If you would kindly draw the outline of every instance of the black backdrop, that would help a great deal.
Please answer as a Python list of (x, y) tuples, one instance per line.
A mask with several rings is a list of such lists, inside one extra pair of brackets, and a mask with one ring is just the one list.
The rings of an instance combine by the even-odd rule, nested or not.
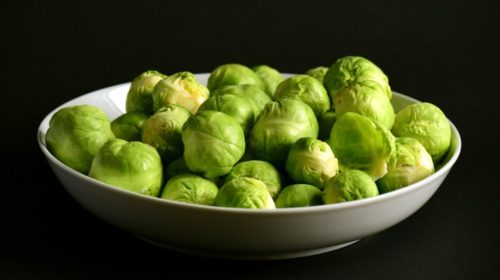
[[(91, 277), (129, 279), (157, 275), (170, 277), (176, 272), (188, 277), (262, 279), (367, 279), (371, 278), (406, 279), (498, 279), (500, 275), (500, 232), (498, 168), (499, 92), (497, 85), (500, 72), (499, 10), (494, 1), (470, 1), (126, 1), (101, 1), (95, 4), (84, 1), (20, 1), (4, 3), (0, 9), (1, 46), (2, 144), (2, 172), (0, 248), (0, 279), (87, 279)], [(339, 251), (301, 259), (267, 262), (225, 261), (188, 256), (154, 247), (95, 218), (72, 200), (53, 175), (36, 144), (36, 129), (43, 117), (61, 103), (93, 90), (128, 81), (146, 69), (156, 69), (167, 74), (185, 70), (193, 72), (208, 72), (222, 63), (236, 62), (248, 65), (268, 64), (283, 72), (298, 73), (315, 66), (332, 64), (335, 59), (345, 55), (363, 55), (378, 64), (388, 75), (393, 89), (440, 106), (462, 133), (463, 150), (459, 160), (442, 186), (426, 205), (404, 222)]]

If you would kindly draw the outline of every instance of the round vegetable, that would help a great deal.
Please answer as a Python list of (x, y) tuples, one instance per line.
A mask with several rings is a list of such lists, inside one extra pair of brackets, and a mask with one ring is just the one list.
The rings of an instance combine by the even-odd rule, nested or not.
[(337, 115), (333, 107), (327, 111), (323, 112), (318, 118), (319, 130), (318, 139), (323, 140), (327, 140), (330, 136), (332, 128), (337, 118)]
[(286, 79), (278, 85), (274, 96), (275, 100), (278, 100), (286, 98), (295, 98), (301, 100), (312, 108), (316, 116), (317, 116), (326, 111), (331, 107), (331, 101), (323, 85), (316, 79), (308, 75), (297, 75)]
[(338, 91), (347, 86), (353, 84), (362, 84), (366, 86), (378, 85), (382, 87), (383, 90), (389, 99), (392, 97), (392, 93), (387, 76), (383, 73), (381, 69), (372, 62), (365, 58), (358, 56), (348, 56), (338, 59), (329, 69), (324, 78), (324, 85), (333, 101)]
[(266, 65), (260, 65), (252, 68), (252, 69), (261, 79), (264, 85), (266, 92), (269, 96), (271, 98), (273, 98), (276, 88), (280, 82), (284, 80), (284, 78), (280, 73), (279, 71)]
[(306, 75), (308, 75), (316, 79), (322, 84), (323, 84), (324, 78), (329, 68), (324, 66), (319, 66), (314, 68), (313, 68), (306, 71)]
[[(207, 86), (200, 84), (191, 72), (179, 72), (168, 77), (156, 71), (146, 71), (132, 81), (126, 99), (126, 113), (110, 122), (105, 113), (96, 107), (87, 105), (67, 107), (56, 112), (51, 119), (46, 135), (47, 148), (52, 154), (70, 167), (100, 181), (134, 192), (189, 203), (227, 207), (266, 209), (293, 207), (302, 207), (362, 199), (398, 189), (414, 183), (430, 175), (452, 155), (451, 125), (440, 109), (429, 103), (411, 104), (395, 115), (391, 102), (392, 92), (386, 75), (372, 62), (360, 56), (347, 56), (339, 59), (329, 68), (321, 66), (310, 69), (305, 73), (285, 79), (279, 71), (266, 65), (256, 66), (252, 69), (240, 64), (225, 64), (216, 68), (209, 76)], [(167, 181), (162, 192), (160, 186)]]
[(253, 154), (251, 150), (250, 150), (247, 145), (247, 148), (246, 148), (243, 156), (242, 157), (239, 162), (243, 162), (247, 161), (256, 160), (256, 158)]
[(243, 65), (239, 64), (225, 64), (220, 66), (213, 70), (208, 79), (207, 88), (212, 92), (221, 87), (231, 85), (239, 85), (250, 84), (255, 85), (264, 90), (265, 90), (264, 84), (258, 75), (251, 69)]
[(381, 87), (377, 85), (374, 85), (370, 87), (362, 84), (351, 84), (339, 90), (335, 96), (334, 105), (338, 117), (347, 112), (355, 112), (369, 118), (373, 121), (377, 122), (387, 129), (391, 129), (394, 122), (395, 114), (392, 105)]
[(128, 141), (140, 141), (142, 138), (142, 130), (144, 123), (149, 117), (148, 115), (142, 112), (131, 112), (123, 114), (111, 122), (111, 127), (112, 131), (116, 137)]
[(225, 86), (218, 89), (212, 93), (212, 96), (217, 96), (221, 95), (230, 94), (241, 95), (247, 97), (252, 103), (254, 107), (255, 116), (258, 116), (264, 108), (266, 104), (273, 100), (271, 99), (262, 88), (254, 85), (237, 85), (233, 86)]
[(372, 176), (373, 180), (380, 178), (387, 173), (387, 161), (395, 149), (395, 138), (389, 131), (377, 123), (364, 116), (351, 112), (347, 112), (338, 118), (333, 127), (329, 141), (331, 147), (340, 164), (350, 168), (363, 170)]
[(305, 183), (313, 185), (322, 190), (325, 182), (336, 174), (338, 170), (338, 161), (335, 157), (330, 147), (327, 143), (310, 137), (306, 137), (300, 139), (294, 143), (290, 150), (286, 163), (286, 169), (290, 177), (296, 182)]
[(110, 122), (106, 114), (97, 107), (88, 105), (79, 105), (60, 109), (51, 118), (45, 138), (48, 150), (59, 160), (76, 171), (86, 174), (89, 170), (94, 156), (104, 143), (111, 139), (115, 138), (111, 129)]
[(126, 98), (126, 112), (142, 112), (150, 116), (153, 112), (153, 106), (152, 94), (155, 86), (159, 81), (167, 76), (154, 70), (149, 70), (136, 77), (132, 82)]
[(249, 144), (251, 149), (257, 158), (263, 160), (270, 162), (278, 166), (283, 166), (285, 162), (291, 147), (297, 140), (303, 137), (310, 137), (317, 138), (318, 132), (318, 125), (317, 120), (311, 108), (300, 100), (294, 99), (284, 99), (268, 103), (258, 118), (252, 130), (250, 137)]
[(234, 118), (239, 124), (242, 128), (244, 132), (245, 136), (247, 136), (252, 128), (256, 118), (255, 107), (252, 101), (247, 97), (243, 95), (232, 94), (228, 93), (211, 97), (207, 100), (200, 106), (199, 111), (208, 110), (218, 111), (226, 114)]
[(273, 199), (276, 198), (281, 189), (281, 178), (279, 173), (277, 169), (271, 164), (265, 161), (256, 160), (252, 160), (239, 163), (232, 169), (225, 179), (225, 184), (236, 178), (244, 177), (257, 179), (263, 182), (266, 186)]
[(401, 110), (396, 116), (392, 131), (396, 137), (408, 137), (416, 139), (422, 144), (431, 156), (435, 164), (437, 164), (449, 149), (451, 140), (451, 130), (450, 125), (444, 113), (436, 106), (430, 103), (424, 102), (410, 105)]
[(215, 198), (218, 192), (217, 186), (211, 181), (197, 175), (189, 174), (183, 174), (172, 177), (167, 183), (161, 195), (161, 198), (171, 200), (189, 203), (207, 205), (212, 205)]
[(279, 195), (276, 201), (276, 208), (303, 207), (318, 205), (323, 205), (323, 192), (316, 187), (311, 185), (305, 184), (295, 184), (285, 187)]
[(179, 157), (168, 164), (166, 168), (165, 173), (166, 178), (170, 178), (176, 175), (184, 174), (186, 173), (190, 173), (190, 171), (187, 167), (186, 165), (183, 157)]
[(183, 145), (181, 135), (183, 125), (191, 115), (189, 111), (183, 107), (172, 104), (168, 104), (160, 109), (146, 121), (143, 128), (142, 137), (143, 142), (150, 145), (156, 149), (164, 161), (164, 162), (168, 162), (182, 155), (183, 151)]
[(406, 186), (416, 182), (430, 175), (434, 172), (434, 165), (431, 157), (424, 147), (420, 143), (419, 141), (412, 138), (401, 137), (396, 139), (395, 152), (388, 161), (388, 173), (376, 182), (381, 193), (389, 192)]
[(262, 209), (275, 209), (275, 204), (265, 185), (262, 181), (256, 179), (244, 177), (238, 177), (224, 184), (219, 191), (213, 205), (225, 207), (247, 208)]
[(155, 87), (152, 95), (154, 112), (155, 111), (168, 104), (174, 104), (182, 106), (194, 114), (198, 109), (198, 108), (209, 96), (209, 92), (207, 88), (198, 82), (193, 74), (189, 72), (179, 72), (159, 81)]
[(89, 176), (100, 181), (131, 191), (152, 196), (158, 196), (162, 185), (163, 175), (163, 170), (160, 156), (154, 148), (146, 144), (139, 142), (130, 142), (120, 139), (115, 139), (109, 141), (103, 145), (94, 158), (89, 172)]
[(245, 150), (245, 139), (243, 131), (240, 125), (231, 117), (223, 113), (215, 111), (202, 111), (188, 119), (184, 126), (182, 133), (182, 140), (184, 144), (184, 157), (187, 167), (193, 172), (198, 173), (203, 173), (203, 176), (210, 179), (227, 174), (243, 155)]
[(376, 184), (369, 175), (362, 171), (353, 169), (344, 169), (337, 175), (326, 182), (323, 194), (323, 199), (326, 204), (330, 204), (355, 200), (376, 196), (378, 195), (378, 190)]

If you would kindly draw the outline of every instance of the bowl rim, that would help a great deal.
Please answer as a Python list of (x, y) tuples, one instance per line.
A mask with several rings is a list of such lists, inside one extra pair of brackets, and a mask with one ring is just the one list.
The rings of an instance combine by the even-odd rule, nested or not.
[[(333, 211), (341, 211), (364, 206), (380, 203), (416, 191), (421, 188), (425, 187), (428, 183), (437, 179), (449, 172), (461, 153), (462, 143), (459, 131), (453, 123), (448, 119), (452, 131), (452, 135), (456, 140), (456, 145), (455, 150), (446, 163), (441, 166), (431, 175), (419, 181), (405, 187), (389, 192), (380, 194), (373, 197), (339, 203), (303, 207), (287, 208), (265, 209), (250, 209), (242, 208), (222, 207), (194, 204), (163, 199), (159, 197), (148, 196), (123, 189), (97, 180), (79, 172), (65, 165), (49, 152), (45, 142), (45, 131), (43, 126), (57, 110), (66, 106), (75, 99), (94, 94), (99, 91), (104, 91), (108, 90), (129, 84), (129, 82), (103, 88), (75, 97), (58, 106), (43, 118), (37, 130), (37, 141), (40, 148), (46, 159), (68, 173), (91, 184), (96, 185), (105, 190), (133, 199), (141, 200), (147, 203), (155, 203), (166, 207), (181, 208), (194, 211), (207, 211), (211, 213), (237, 214), (244, 215), (266, 216), (271, 215), (295, 215), (300, 214), (304, 215), (309, 214)], [(423, 102), (412, 97), (393, 91), (393, 95), (399, 96), (413, 102)], [(206, 73), (200, 73), (199, 75), (206, 75)]]

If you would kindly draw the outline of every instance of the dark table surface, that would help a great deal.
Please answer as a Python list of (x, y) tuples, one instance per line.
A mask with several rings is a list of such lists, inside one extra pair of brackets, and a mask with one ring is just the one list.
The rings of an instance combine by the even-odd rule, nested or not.
[[(90, 3), (82, 1), (11, 2), (2, 5), (0, 18), (2, 59), (1, 91), (3, 112), (1, 146), (2, 166), (0, 249), (0, 279), (85, 279), (94, 278), (125, 279), (181, 276), (241, 279), (500, 279), (500, 223), (499, 144), (499, 99), (500, 50), (498, 8), (494, 1), (389, 1), (326, 1), (313, 3), (309, 1), (210, 1), (195, 3), (188, 1), (150, 1)], [(284, 72), (299, 73), (318, 65), (329, 65), (343, 55), (362, 55), (374, 61), (389, 77), (394, 90), (438, 105), (460, 130), (463, 142), (462, 154), (440, 189), (420, 210), (403, 222), (341, 250), (301, 259), (256, 262), (219, 260), (185, 255), (155, 247), (105, 223), (84, 210), (67, 194), (50, 169), (36, 143), (36, 129), (43, 117), (61, 103), (93, 90), (128, 81), (146, 69), (156, 69), (167, 74), (185, 70), (197, 73), (208, 72), (223, 63), (236, 62), (248, 65), (268, 64)]]

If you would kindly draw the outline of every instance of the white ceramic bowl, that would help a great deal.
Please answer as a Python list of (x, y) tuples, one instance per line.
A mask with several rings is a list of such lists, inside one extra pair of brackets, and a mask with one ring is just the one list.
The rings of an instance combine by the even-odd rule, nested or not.
[[(453, 135), (452, 147), (444, 164), (432, 175), (416, 183), (401, 189), (363, 200), (311, 207), (268, 210), (259, 210), (211, 207), (164, 200), (131, 192), (103, 183), (77, 172), (66, 166), (53, 156), (46, 148), (45, 137), (51, 116), (62, 107), (81, 104), (89, 104), (100, 107), (112, 120), (125, 111), (125, 99), (129, 86), (129, 82), (95, 91), (76, 98), (60, 106), (46, 116), (39, 126), (37, 138), (41, 149), (59, 180), (72, 197), (86, 209), (100, 218), (118, 227), (154, 244), (178, 251), (213, 257), (248, 259), (276, 259), (300, 257), (331, 251), (353, 243), (360, 239), (388, 228), (402, 221), (419, 209), (437, 190), (458, 158), (461, 147), (460, 136), (455, 126), (451, 124)], [(405, 95), (394, 93), (392, 100), (395, 111), (418, 101)], [(197, 74), (199, 82), (206, 83), (209, 74)]]

